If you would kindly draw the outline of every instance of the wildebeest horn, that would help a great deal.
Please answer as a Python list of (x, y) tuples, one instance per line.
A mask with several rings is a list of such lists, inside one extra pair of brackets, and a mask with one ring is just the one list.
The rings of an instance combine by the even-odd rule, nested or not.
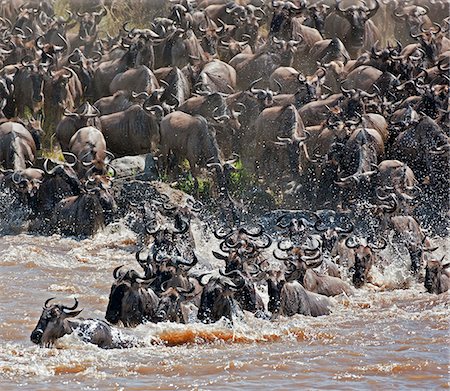
[(424, 246), (423, 251), (428, 252), (432, 252), (436, 251), (439, 247), (437, 246), (433, 247), (429, 246), (430, 247), (425, 247)]
[(44, 48), (44, 44), (42, 43), (43, 37), (41, 34), (40, 36), (36, 38), (35, 43), (36, 47), (42, 50)]
[(156, 235), (158, 231), (159, 232), (161, 228), (160, 224), (157, 224), (155, 228), (152, 230), (150, 230), (148, 226), (145, 226), (145, 230), (147, 234), (152, 235)]
[[(135, 255), (136, 261), (141, 265), (145, 260), (140, 257), (140, 255), (142, 251), (142, 249), (140, 250), (138, 250)], [(148, 259), (148, 255), (147, 258), (145, 259)]]
[(164, 109), (159, 105), (153, 105), (149, 107), (145, 106), (142, 108), (147, 112), (152, 114), (156, 117), (160, 119), (161, 118), (164, 116)]
[(17, 172), (14, 172), (11, 178), (14, 184), (15, 183), (17, 185), (21, 183), (23, 179), (22, 179), (21, 175)]
[(102, 17), (106, 15), (107, 13), (107, 9), (103, 6), (101, 11), (99, 12), (93, 12), (92, 15), (98, 17), (98, 16), (102, 16)]
[(192, 261), (185, 260), (181, 258), (176, 259), (175, 263), (178, 265), (187, 266), (190, 268), (191, 268), (197, 264), (198, 263), (198, 259), (195, 253), (196, 252), (193, 252)]
[(300, 257), (302, 261), (304, 261), (306, 264), (308, 268), (313, 268), (317, 267), (321, 265), (323, 261), (323, 259), (321, 259), (321, 255), (322, 255), (320, 251), (317, 251), (316, 253), (310, 256), (304, 255)]
[(256, 229), (257, 227), (257, 231), (256, 232), (252, 232), (248, 230), (244, 227), (241, 228), (242, 232), (247, 235), (253, 237), (257, 237), (261, 236), (263, 229), (262, 225), (261, 224), (257, 224)]
[(125, 22), (122, 26), (122, 28), (126, 33), (130, 33), (132, 31), (128, 29), (127, 30), (127, 26), (130, 22), (129, 21)]
[(310, 236), (309, 238), (308, 236), (309, 241), (311, 242), (313, 246), (312, 247), (308, 246), (302, 246), (301, 248), (306, 251), (312, 251), (310, 252), (316, 251), (320, 249), (320, 245), (321, 245), (320, 241), (315, 238)]
[(187, 289), (184, 289), (180, 287), (177, 287), (175, 288), (178, 293), (182, 295), (186, 298), (187, 297), (192, 297), (196, 295), (195, 288), (196, 287), (192, 284), (191, 283), (191, 288)]
[(132, 98), (137, 99), (141, 99), (148, 98), (150, 95), (145, 91), (138, 93), (137, 93), (133, 91), (131, 93)]
[(411, 28), (409, 35), (410, 33), (411, 38), (415, 39), (422, 35), (422, 32), (418, 32), (417, 34), (413, 33), (412, 29)]
[[(382, 237), (380, 237), (379, 241), (376, 243), (371, 243), (373, 242), (368, 243), (368, 245), (371, 249), (376, 250), (381, 250), (387, 247), (387, 241)], [(381, 245), (380, 243), (381, 241)]]
[(228, 256), (221, 254), (213, 250), (212, 253), (214, 257), (220, 260), (226, 261), (228, 260)]
[[(73, 153), (68, 152), (64, 152), (62, 153), (67, 163), (70, 167), (73, 167), (76, 163), (78, 159), (77, 158)], [(72, 163), (69, 163), (67, 157), (69, 157), (73, 159)]]
[(63, 69), (64, 69), (69, 72), (68, 73), (68, 74), (63, 75), (63, 78), (67, 80), (68, 80), (74, 76), (75, 75), (76, 75), (74, 71), (71, 68), (67, 67), (64, 66)]
[(353, 94), (357, 91), (354, 89), (345, 89), (341, 84), (340, 88), (342, 93), (346, 95), (347, 94)]
[(52, 175), (58, 168), (62, 168), (63, 166), (62, 164), (58, 164), (53, 168), (50, 171), (48, 168), (48, 163), (50, 159), (48, 158), (46, 159), (45, 160), (43, 166), (44, 170), (48, 175)]
[(46, 300), (43, 307), (44, 309), (48, 308), (48, 304), (50, 301), (55, 299), (54, 297), (52, 298), (50, 298)]
[(265, 233), (261, 236), (264, 238), (266, 238), (266, 242), (261, 244), (255, 243), (255, 245), (258, 249), (262, 249), (269, 248), (271, 246), (272, 242), (272, 240), (270, 236)]
[(214, 236), (218, 239), (223, 239), (229, 235), (231, 232), (232, 234), (232, 230), (224, 231), (223, 228), (219, 228), (214, 231)]
[(359, 238), (352, 236), (345, 238), (345, 244), (347, 247), (352, 249), (355, 248), (359, 247), (361, 243), (360, 242)]
[(182, 227), (178, 230), (174, 230), (173, 233), (176, 234), (183, 234), (187, 232), (189, 228), (189, 224), (185, 219), (181, 219), (182, 225)]
[(260, 81), (263, 79), (261, 78), (259, 78), (255, 80), (249, 85), (250, 86), (246, 89), (248, 90), (252, 90), (255, 85)]
[(78, 302), (77, 298), (74, 298), (75, 303), (74, 304), (72, 307), (62, 306), (61, 307), (65, 313), (67, 313), (74, 310), (78, 307)]
[(289, 244), (287, 247), (283, 246), (282, 245), (283, 241), (279, 241), (277, 244), (278, 249), (282, 250), (283, 251), (288, 251), (292, 249), (293, 247), (293, 245), (290, 241)]
[(276, 222), (276, 226), (278, 226), (280, 228), (285, 229), (289, 227), (292, 221), (292, 220), (285, 224), (282, 223), (283, 219), (289, 215), (286, 213), (279, 217)]
[(73, 117), (77, 117), (78, 119), (79, 115), (79, 114), (75, 112), (70, 112), (66, 110), (64, 112), (64, 116)]
[(219, 274), (222, 276), (230, 278), (230, 276), (235, 274), (236, 275), (240, 277), (240, 281), (239, 285), (232, 281), (232, 283), (225, 283), (229, 288), (236, 291), (242, 289), (245, 285), (245, 278), (239, 270), (233, 270), (227, 273), (226, 273), (221, 269), (219, 269)]
[(54, 45), (54, 50), (57, 51), (65, 51), (68, 47), (68, 43), (66, 39), (59, 33), (57, 35), (59, 39), (63, 42), (63, 46), (58, 46)]
[(274, 250), (273, 251), (273, 256), (278, 260), (287, 261), (291, 258), (289, 256), (285, 256), (277, 255), (276, 249)]

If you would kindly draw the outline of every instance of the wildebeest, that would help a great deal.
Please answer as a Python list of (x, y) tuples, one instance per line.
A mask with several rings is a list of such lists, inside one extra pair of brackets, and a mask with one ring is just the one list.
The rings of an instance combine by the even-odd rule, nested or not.
[(353, 236), (350, 236), (345, 241), (345, 245), (354, 251), (354, 265), (349, 265), (354, 271), (352, 278), (352, 282), (356, 288), (360, 288), (367, 282), (370, 270), (375, 261), (375, 255), (371, 250), (383, 250), (387, 245), (385, 238), (380, 238), (379, 243), (375, 242)]
[(72, 137), (69, 144), (69, 151), (75, 155), (77, 159), (76, 164), (76, 169), (80, 178), (94, 174), (105, 175), (107, 172), (108, 163), (107, 158), (112, 158), (106, 149), (106, 142), (102, 133), (93, 126), (80, 128)]
[(163, 114), (163, 109), (159, 106), (153, 106), (147, 107), (144, 103), (144, 106), (136, 105), (131, 106), (127, 110), (116, 113), (101, 116), (100, 119), (102, 130), (106, 143), (108, 149), (116, 158), (125, 156), (143, 154), (155, 151), (160, 140), (160, 121)]
[[(245, 167), (253, 173), (257, 173), (267, 179), (278, 180), (281, 178), (272, 175), (275, 173), (280, 176), (290, 172), (294, 177), (304, 171), (309, 156), (305, 142), (308, 137), (301, 118), (293, 104), (285, 107), (277, 106), (264, 109), (259, 115), (256, 121), (253, 131), (249, 131), (244, 137), (242, 148), (242, 153)], [(276, 167), (283, 167), (282, 171), (277, 171)]]
[(81, 194), (68, 197), (63, 199), (56, 205), (49, 222), (48, 231), (51, 233), (58, 232), (64, 235), (69, 235), (83, 237), (89, 237), (105, 226), (111, 216), (116, 208), (115, 201), (111, 193), (109, 179), (97, 175), (88, 179), (85, 186), (85, 190)]
[(345, 8), (341, 4), (343, 0), (336, 0), (336, 12), (329, 14), (325, 21), (325, 35), (331, 37), (336, 36), (340, 38), (348, 50), (352, 57), (356, 57), (360, 53), (362, 49), (370, 49), (380, 36), (379, 30), (370, 19), (375, 15), (378, 10), (379, 6), (378, 0), (373, 1), (374, 5), (367, 5), (365, 1), (359, 1)]
[(189, 321), (189, 310), (187, 307), (188, 301), (198, 294), (193, 285), (192, 288), (188, 290), (178, 287), (177, 288), (171, 287), (167, 288), (161, 295), (156, 313), (159, 321), (167, 321), (187, 324)]
[(44, 77), (44, 106), (45, 124), (57, 125), (63, 116), (65, 110), (72, 111), (79, 106), (83, 95), (83, 91), (81, 83), (75, 72), (70, 68), (65, 67), (65, 68), (54, 72), (52, 71)]
[(429, 240), (415, 218), (411, 216), (391, 216), (387, 225), (393, 229), (395, 233), (395, 238), (400, 239), (400, 242), (404, 244), (409, 253), (411, 261), (411, 270), (415, 275), (420, 271), (425, 260), (424, 258), (425, 252), (434, 252), (437, 248), (430, 245)]
[(121, 271), (122, 266), (114, 268), (113, 276), (115, 280), (111, 288), (108, 304), (105, 317), (111, 324), (117, 324), (120, 320), (126, 327), (134, 327), (146, 321), (157, 322), (157, 317), (156, 313), (159, 299), (149, 286), (150, 281), (146, 280), (146, 276), (140, 276), (135, 270)]
[(330, 314), (332, 305), (330, 299), (325, 296), (307, 291), (298, 281), (287, 282), (283, 272), (281, 271), (270, 271), (267, 279), (269, 299), (268, 309), (272, 314), (272, 318), (276, 319), (279, 315), (284, 316), (292, 316), (296, 314), (301, 314), (307, 316), (320, 316)]
[(39, 135), (35, 132), (33, 134), (28, 131), (22, 123), (14, 122), (5, 122), (0, 125), (0, 165), (7, 169), (12, 169), (16, 171), (25, 169), (35, 161), (37, 149), (35, 140), (39, 141)]
[[(221, 163), (221, 153), (217, 143), (215, 135), (209, 128), (206, 119), (200, 116), (193, 116), (180, 111), (176, 111), (166, 116), (161, 122), (160, 133), (161, 131), (160, 152), (163, 157), (166, 167), (170, 167), (170, 154), (172, 154), (176, 160), (176, 166), (184, 159), (188, 160), (190, 165), (190, 169), (195, 179), (198, 175), (200, 166), (206, 166), (206, 162), (215, 163)], [(223, 176), (218, 172), (219, 187), (225, 187)]]
[(43, 88), (44, 76), (49, 64), (45, 64), (22, 61), (22, 67), (15, 73), (14, 80), (14, 84), (15, 88), (13, 94), (15, 100), (17, 113), (18, 117), (24, 117), (26, 107), (34, 113), (36, 113), (43, 108), (44, 100)]
[(41, 316), (35, 328), (31, 334), (30, 338), (32, 342), (43, 347), (52, 347), (56, 340), (74, 332), (84, 342), (93, 344), (105, 349), (116, 348), (127, 348), (139, 345), (137, 341), (129, 337), (125, 337), (120, 331), (114, 330), (107, 322), (97, 319), (85, 319), (81, 318), (73, 319), (83, 310), (77, 310), (78, 304), (77, 298), (75, 301), (75, 305), (70, 307), (59, 304), (48, 305), (52, 298), (45, 301)]
[(89, 104), (89, 102), (85, 102), (73, 112), (65, 111), (64, 114), (65, 118), (60, 121), (56, 127), (55, 134), (63, 152), (69, 152), (69, 143), (72, 136), (80, 129), (87, 126), (92, 126), (100, 130), (101, 125), (99, 120), (100, 112), (94, 107)]
[(202, 292), (198, 314), (198, 318), (201, 322), (208, 323), (213, 323), (224, 317), (232, 321), (233, 307), (237, 305), (233, 298), (233, 294), (243, 288), (245, 283), (243, 279), (236, 283), (228, 277), (223, 275), (216, 277), (211, 277), (204, 287)]
[(429, 293), (436, 294), (440, 294), (448, 291), (450, 284), (450, 273), (448, 269), (450, 265), (450, 263), (444, 264), (443, 263), (444, 256), (441, 260), (432, 259), (427, 261), (425, 279), (424, 283), (425, 287)]
[[(316, 248), (309, 248), (304, 246), (296, 247), (283, 248), (284, 251), (289, 251), (288, 256), (286, 257), (278, 255), (274, 252), (275, 258), (282, 260), (287, 264), (288, 269), (286, 275), (291, 281), (296, 280), (309, 291), (326, 296), (336, 296), (342, 293), (351, 294), (350, 286), (340, 278), (319, 273), (312, 269), (321, 265), (323, 261), (318, 246), (321, 244), (317, 242)], [(308, 255), (304, 252), (308, 251)]]

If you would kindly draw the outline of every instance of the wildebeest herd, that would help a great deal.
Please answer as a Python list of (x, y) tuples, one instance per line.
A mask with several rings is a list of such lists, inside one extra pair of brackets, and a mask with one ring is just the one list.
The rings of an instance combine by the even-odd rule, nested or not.
[[(137, 270), (115, 267), (105, 321), (74, 319), (79, 313), (77, 300), (73, 308), (45, 301), (43, 312), (30, 340), (45, 347), (74, 330), (87, 341), (104, 348), (133, 346), (120, 338), (112, 325), (131, 327), (147, 322), (215, 322), (243, 310), (265, 319), (301, 314), (309, 316), (328, 315), (333, 309), (333, 296), (348, 295), (368, 282), (374, 264), (390, 265), (378, 252), (389, 246), (403, 246), (410, 256), (404, 267), (434, 295), (448, 291), (450, 265), (435, 256), (432, 235), (447, 236), (449, 209), (449, 107), (448, 96), (450, 51), (448, 1), (318, 0), (269, 1), (253, 0), (190, 0), (138, 3), (142, 10), (156, 16), (155, 6), (166, 12), (139, 26), (127, 20), (116, 35), (103, 30), (103, 19), (112, 17), (117, 1), (74, 1), (62, 16), (55, 14), (55, 0), (13, 0), (0, 4), (0, 144), (0, 189), (14, 196), (14, 207), (27, 210), (29, 232), (87, 237), (132, 210), (143, 248), (136, 252)], [(179, 205), (163, 193), (144, 191), (141, 198), (132, 189), (150, 187), (150, 183), (121, 178), (122, 188), (118, 192), (116, 169), (120, 158), (144, 154), (154, 157), (161, 179), (177, 180), (188, 165), (194, 184), (194, 195), (199, 195), (199, 179), (212, 171), (217, 188), (213, 205), (227, 218), (225, 224), (205, 218), (220, 244), (211, 254), (226, 266), (218, 270), (201, 269), (190, 221), (201, 213), (213, 216), (215, 212), (191, 198)], [(244, 222), (256, 220), (250, 209), (244, 213), (249, 194), (239, 194), (239, 203), (233, 185), (238, 159), (254, 189), (272, 199), (260, 224)], [(39, 149), (50, 151), (57, 140), (65, 160), (38, 158)], [(259, 286), (266, 286), (269, 299), (266, 304), (258, 291)]]

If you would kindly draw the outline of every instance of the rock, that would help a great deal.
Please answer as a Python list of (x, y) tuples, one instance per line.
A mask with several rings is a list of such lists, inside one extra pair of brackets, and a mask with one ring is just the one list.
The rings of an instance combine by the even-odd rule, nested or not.
[(116, 179), (128, 177), (135, 177), (140, 180), (154, 180), (158, 179), (158, 173), (156, 165), (153, 157), (150, 153), (145, 155), (130, 156), (114, 159), (110, 164), (115, 168), (116, 172)]

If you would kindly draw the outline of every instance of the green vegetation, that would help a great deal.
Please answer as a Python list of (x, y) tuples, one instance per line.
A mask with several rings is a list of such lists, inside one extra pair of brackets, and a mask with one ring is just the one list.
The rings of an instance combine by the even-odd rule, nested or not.
[(213, 185), (210, 179), (206, 178), (197, 178), (198, 184), (198, 194), (196, 194), (195, 187), (195, 182), (193, 177), (190, 171), (185, 177), (177, 182), (176, 188), (186, 193), (194, 196), (199, 198), (203, 200), (209, 200), (212, 196), (212, 187)]

